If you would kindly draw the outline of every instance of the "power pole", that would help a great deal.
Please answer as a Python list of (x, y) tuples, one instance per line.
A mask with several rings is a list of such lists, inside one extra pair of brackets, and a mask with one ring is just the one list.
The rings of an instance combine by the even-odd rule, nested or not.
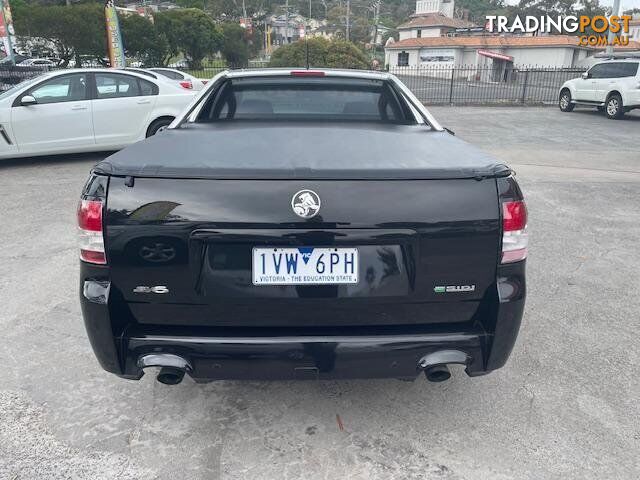
[(285, 17), (286, 21), (285, 30), (285, 43), (289, 44), (289, 4), (288, 0), (286, 0), (285, 9)]
[[(346, 40), (350, 42), (350, 0), (347, 0), (346, 13)], [(620, 0), (615, 0), (618, 1)]]
[(378, 28), (380, 8), (381, 0), (376, 0), (375, 4), (374, 17), (374, 33), (372, 45), (373, 47), (373, 57), (375, 58), (377, 51), (377, 44)]
[[(606, 50), (607, 55), (608, 54), (613, 54), (613, 48), (614, 34), (609, 27), (608, 40)], [(619, 15), (620, 9), (620, 0), (614, 0), (613, 8), (612, 12), (612, 16), (616, 16)]]

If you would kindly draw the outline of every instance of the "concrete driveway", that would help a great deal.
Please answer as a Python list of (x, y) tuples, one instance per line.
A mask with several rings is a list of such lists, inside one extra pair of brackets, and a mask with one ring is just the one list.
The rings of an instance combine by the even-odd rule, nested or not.
[(221, 382), (198, 386), (188, 379), (176, 387), (161, 386), (150, 374), (138, 382), (123, 381), (100, 370), (85, 335), (77, 298), (77, 258), (74, 215), (79, 193), (88, 171), (101, 155), (5, 162), (0, 165), (0, 355), (6, 375), (0, 384), (0, 479), (374, 479), (566, 479), (628, 480), (640, 477), (640, 359), (640, 115), (614, 122), (590, 110), (564, 114), (553, 108), (438, 108), (432, 110), (457, 135), (478, 145), (515, 167), (529, 203), (531, 238), (528, 305), (519, 340), (506, 368), (473, 380), (457, 369), (448, 383), (380, 381), (306, 382)]

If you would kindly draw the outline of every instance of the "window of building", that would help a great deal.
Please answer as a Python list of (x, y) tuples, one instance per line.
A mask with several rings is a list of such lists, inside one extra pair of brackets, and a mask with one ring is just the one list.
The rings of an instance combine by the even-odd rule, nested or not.
[(419, 29), (417, 31), (417, 38), (421, 38), (422, 36), (422, 31), (423, 30)]
[(404, 51), (399, 53), (398, 54), (398, 66), (408, 66), (409, 64), (409, 53)]

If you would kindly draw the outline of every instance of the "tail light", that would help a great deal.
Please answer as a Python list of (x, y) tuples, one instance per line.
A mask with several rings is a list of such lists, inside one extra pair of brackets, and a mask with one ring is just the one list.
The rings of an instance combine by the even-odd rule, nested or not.
[(79, 202), (77, 214), (79, 233), (80, 257), (83, 261), (95, 264), (106, 264), (103, 234), (103, 201), (92, 199), (93, 200), (84, 199)]
[(518, 201), (508, 201), (502, 203), (503, 230), (502, 249), (502, 256), (501, 263), (510, 263), (526, 259), (527, 253), (528, 242), (527, 223), (527, 212), (525, 202), (520, 200)]
[(297, 71), (292, 71), (290, 72), (291, 76), (298, 77), (323, 77), (325, 76), (325, 72), (323, 71), (305, 70), (301, 70)]
[(186, 89), (192, 89), (193, 87), (192, 82), (187, 80), (188, 81), (181, 81), (179, 82), (180, 86)]

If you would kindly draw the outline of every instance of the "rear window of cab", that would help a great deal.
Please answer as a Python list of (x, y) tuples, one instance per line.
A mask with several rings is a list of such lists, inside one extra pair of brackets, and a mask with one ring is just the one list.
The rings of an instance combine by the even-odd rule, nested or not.
[(260, 120), (276, 121), (280, 120), (359, 121), (407, 124), (415, 122), (409, 110), (389, 83), (383, 80), (312, 78), (264, 78), (243, 78), (227, 80), (207, 101), (198, 117), (197, 122)]

